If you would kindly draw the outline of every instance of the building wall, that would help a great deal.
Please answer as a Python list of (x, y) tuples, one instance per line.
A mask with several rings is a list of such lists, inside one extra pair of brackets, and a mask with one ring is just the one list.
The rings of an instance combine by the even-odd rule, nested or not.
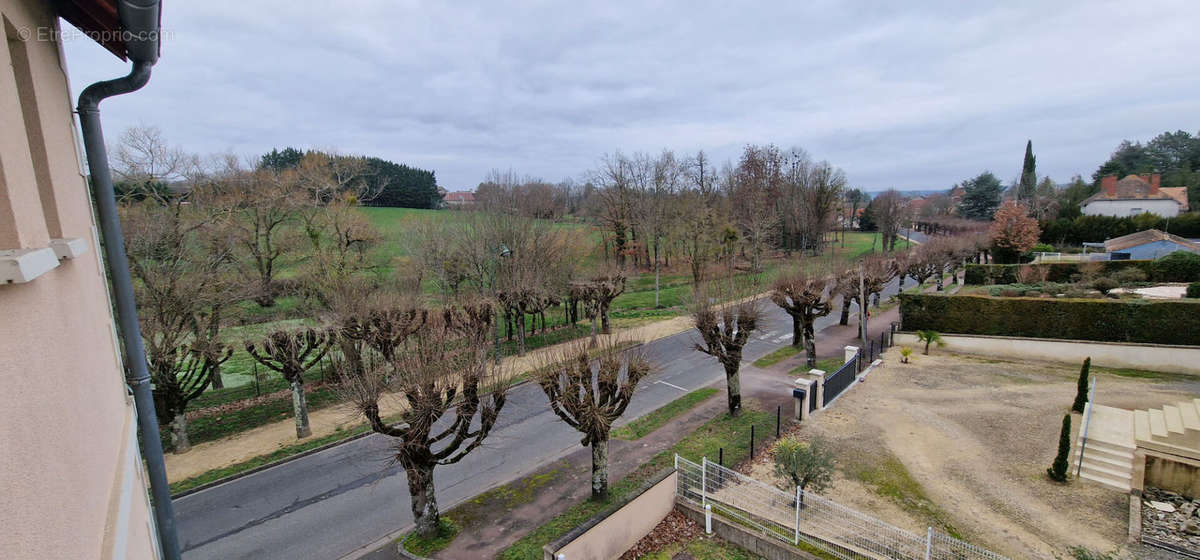
[(1164, 199), (1158, 200), (1096, 200), (1082, 207), (1082, 214), (1087, 215), (1099, 215), (1123, 217), (1136, 215), (1146, 212), (1166, 217), (1173, 217), (1178, 215), (1180, 206), (1177, 201)]
[(88, 559), (157, 557), (148, 500), (137, 448), (132, 401), (127, 398), (88, 194), (77, 150), (76, 128), (61, 47), (52, 34), (59, 28), (48, 2), (33, 0), (0, 0), (0, 19), (4, 40), (0, 42), (0, 213), (0, 249), (46, 248), (51, 238), (81, 238), (88, 250), (29, 282), (0, 286), (0, 415), (0, 520), (0, 558), (57, 558)]
[(1181, 245), (1171, 241), (1162, 240), (1134, 247), (1124, 249), (1117, 252), (1129, 253), (1131, 259), (1138, 260), (1153, 260), (1168, 255), (1173, 252), (1184, 250), (1182, 251), (1200, 252), (1200, 248)]
[[(944, 349), (948, 351), (1021, 360), (1034, 360), (1056, 362), (1078, 365), (1091, 356), (1093, 365), (1103, 367), (1126, 368), (1200, 375), (1200, 346), (1184, 346), (1130, 343), (1121, 343), (975, 335), (942, 334)], [(897, 332), (894, 339), (895, 345), (907, 345), (915, 349), (924, 347), (915, 333)], [(938, 351), (935, 345), (931, 351)]]

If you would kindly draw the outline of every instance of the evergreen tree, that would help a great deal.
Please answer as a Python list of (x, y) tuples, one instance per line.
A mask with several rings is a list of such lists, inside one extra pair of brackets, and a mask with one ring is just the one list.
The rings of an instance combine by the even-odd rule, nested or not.
[(438, 209), (443, 201), (433, 172), (377, 158), (366, 158), (368, 191), (379, 193), (368, 202), (372, 206)]
[(297, 148), (287, 147), (282, 150), (274, 149), (260, 157), (259, 169), (268, 169), (277, 172), (297, 167), (306, 154)]
[(1046, 470), (1051, 479), (1060, 482), (1066, 482), (1069, 465), (1069, 456), (1071, 444), (1070, 438), (1071, 426), (1071, 419), (1070, 414), (1066, 414), (1063, 419), (1058, 450), (1057, 454), (1051, 468)]
[(1037, 179), (1036, 176), (1036, 159), (1032, 151), (1032, 144), (1030, 139), (1026, 147), (1020, 180), (1015, 197), (1020, 201), (1030, 201), (1035, 197)]
[(1082, 413), (1087, 402), (1088, 386), (1088, 381), (1090, 366), (1090, 357), (1087, 357), (1083, 363), (1078, 381), (1077, 394), (1072, 409), (1073, 411)]
[(959, 212), (965, 218), (975, 220), (990, 220), (999, 206), (1004, 188), (999, 179), (988, 170), (973, 178), (963, 181), (964, 195), (959, 205)]

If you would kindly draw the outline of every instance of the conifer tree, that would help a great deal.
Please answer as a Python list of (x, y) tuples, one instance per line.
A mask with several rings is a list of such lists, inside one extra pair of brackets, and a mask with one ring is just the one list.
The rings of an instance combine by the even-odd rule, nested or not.
[(1036, 159), (1032, 151), (1032, 144), (1030, 139), (1026, 147), (1021, 175), (1016, 196), (1017, 200), (1030, 201), (1034, 198), (1037, 186), (1036, 165)]
[(1051, 468), (1047, 469), (1048, 474), (1052, 480), (1059, 482), (1066, 482), (1069, 463), (1069, 456), (1071, 444), (1070, 440), (1071, 424), (1071, 417), (1069, 413), (1064, 415), (1057, 454)]
[(1088, 385), (1088, 381), (1090, 366), (1090, 357), (1087, 357), (1083, 363), (1078, 381), (1077, 394), (1072, 409), (1073, 411), (1082, 413), (1087, 402)]

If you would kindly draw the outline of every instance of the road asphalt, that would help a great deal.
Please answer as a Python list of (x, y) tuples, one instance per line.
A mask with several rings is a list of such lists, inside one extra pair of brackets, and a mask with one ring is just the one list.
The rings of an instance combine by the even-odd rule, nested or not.
[[(374, 434), (174, 500), (181, 546), (186, 560), (340, 558), (412, 524), (407, 483), (402, 469), (390, 463), (389, 438)], [(444, 510), (498, 485), (513, 480), (562, 457), (579, 446), (579, 435), (549, 410), (547, 399), (536, 384), (526, 383), (511, 388), (498, 420), (484, 444), (457, 463), (436, 468), (435, 475), (438, 502)], [(693, 349), (698, 336), (691, 330), (645, 344), (644, 351), (658, 370), (640, 384), (625, 415), (625, 421), (641, 416), (687, 393), (723, 378), (723, 369), (714, 359)], [(747, 363), (791, 342), (791, 320), (779, 307), (763, 300), (764, 320), (743, 353)], [(816, 322), (818, 332), (839, 319), (836, 311)], [(782, 377), (779, 391), (791, 391), (787, 379)], [(895, 293), (894, 280), (884, 293)]]

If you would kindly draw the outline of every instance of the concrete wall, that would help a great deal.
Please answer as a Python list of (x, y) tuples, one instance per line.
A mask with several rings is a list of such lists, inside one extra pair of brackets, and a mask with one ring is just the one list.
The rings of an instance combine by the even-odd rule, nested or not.
[(639, 495), (602, 518), (594, 518), (579, 528), (583, 531), (577, 535), (568, 534), (564, 539), (547, 546), (544, 550), (546, 559), (551, 560), (561, 553), (568, 560), (615, 560), (647, 534), (670, 513), (674, 506), (678, 473), (672, 472), (654, 483)]
[[(131, 428), (135, 425), (131, 404), (127, 398), (85, 179), (81, 172), (70, 93), (60, 45), (54, 38), (59, 24), (48, 2), (33, 0), (0, 0), (0, 140), (0, 250), (47, 248), (50, 238), (81, 238), (88, 250), (27, 283), (0, 286), (0, 439), (0, 484), (5, 496), (0, 502), (0, 558), (138, 559), (156, 557), (145, 484)], [(114, 58), (114, 69), (124, 67)]]
[[(714, 515), (712, 519), (713, 533), (718, 537), (761, 558), (769, 560), (820, 560), (820, 557), (806, 552), (770, 537), (764, 536), (739, 525), (725, 521), (720, 517)], [(682, 501), (676, 504), (676, 509), (694, 521), (703, 526), (705, 522), (704, 513), (701, 509), (693, 504)]]
[[(1087, 357), (1092, 357), (1092, 365), (1116, 368), (1127, 368), (1200, 375), (1200, 347), (1128, 343), (1117, 343), (976, 335), (943, 334), (944, 349), (949, 351), (1022, 360), (1037, 360), (1068, 363), (1078, 365)], [(909, 346), (919, 353), (924, 347), (914, 333), (900, 332), (895, 334), (895, 344)], [(935, 345), (930, 352), (938, 351)]]
[(1173, 217), (1178, 215), (1180, 206), (1178, 202), (1168, 199), (1136, 200), (1105, 200), (1101, 199), (1092, 202), (1082, 207), (1082, 214), (1087, 215), (1099, 215), (1123, 217), (1136, 215), (1147, 212), (1166, 217)]
[(1154, 487), (1178, 493), (1193, 499), (1200, 498), (1200, 462), (1181, 457), (1171, 456), (1150, 451), (1145, 454), (1145, 472), (1144, 487)]

